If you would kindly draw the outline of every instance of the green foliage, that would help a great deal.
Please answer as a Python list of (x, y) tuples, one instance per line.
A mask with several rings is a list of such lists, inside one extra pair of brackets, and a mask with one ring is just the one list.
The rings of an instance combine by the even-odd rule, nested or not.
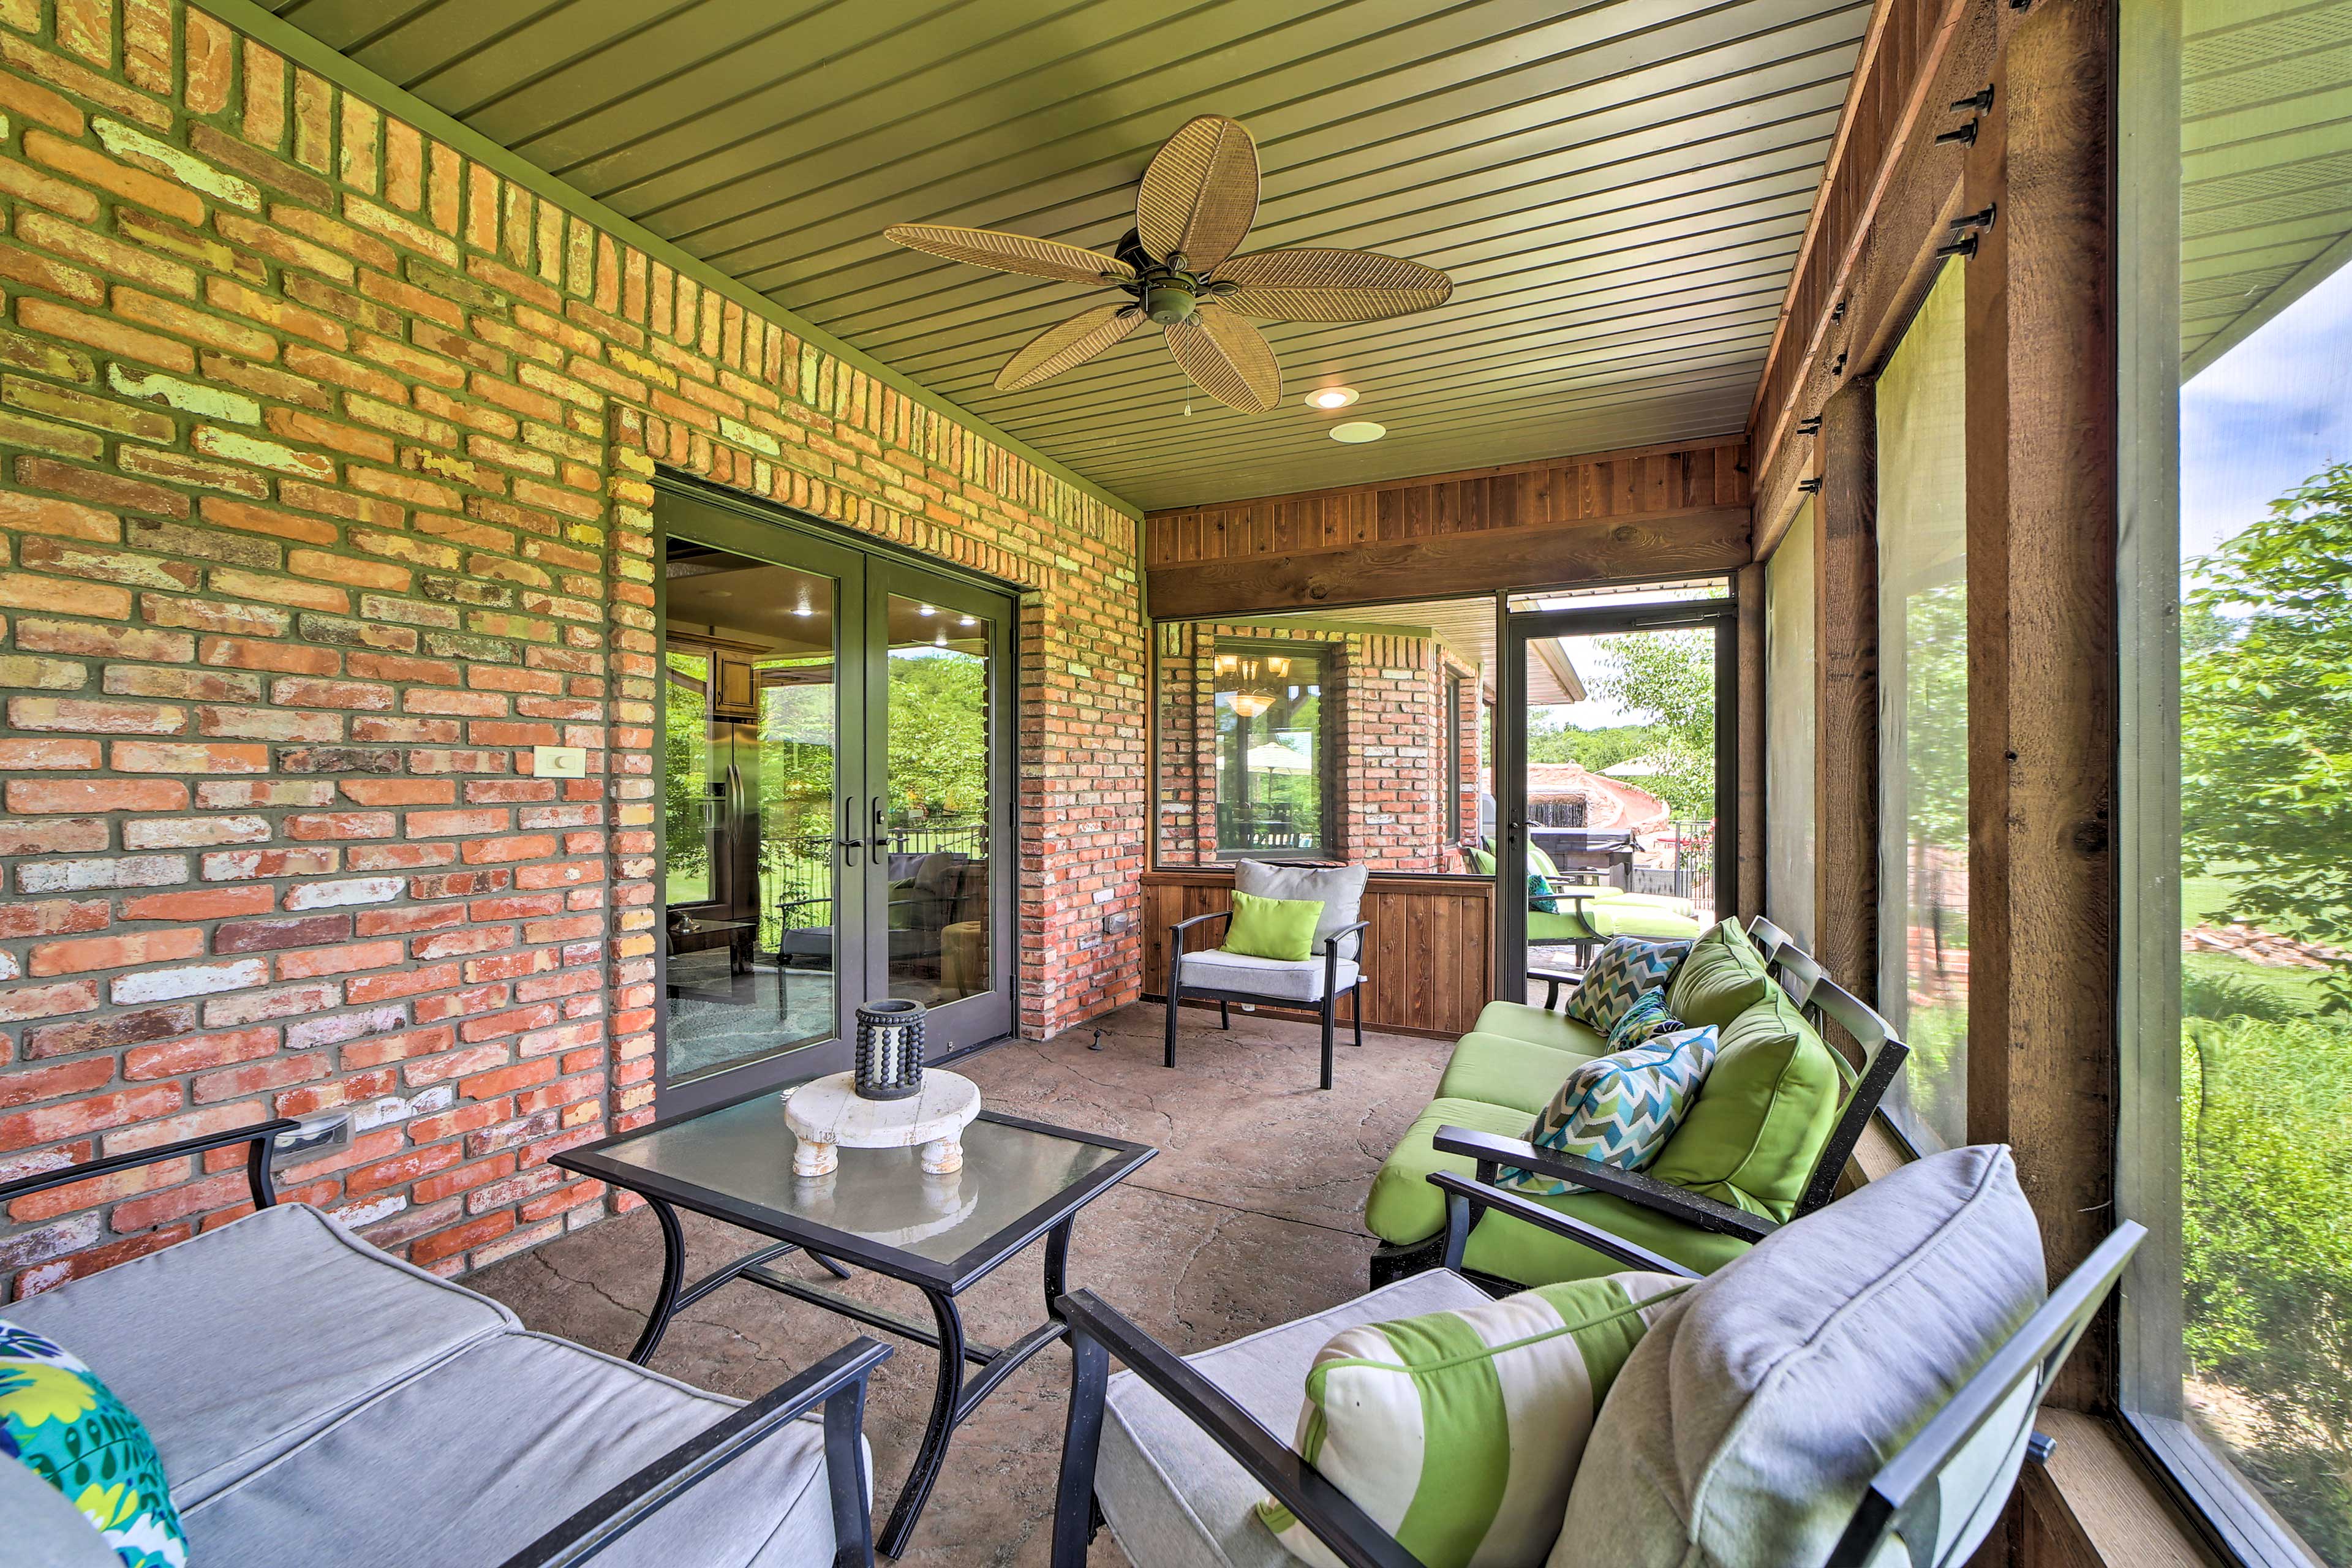
[(2238, 1434), (2238, 1457), (2284, 1515), (2327, 1562), (2352, 1563), (2352, 1026), (2315, 1017), (2284, 1023), (2242, 1016), (2222, 1023), (2194, 1019), (2185, 1027), (2183, 1196), (2187, 1348), (2194, 1375), (2249, 1395), (2250, 1440)]
[(1705, 632), (1654, 632), (1611, 637), (1602, 642), (1589, 684), (1593, 696), (1632, 715), (1644, 716), (1643, 758), (1659, 768), (1658, 773), (1633, 782), (1664, 799), (1678, 817), (1712, 818), (1715, 814), (1715, 658), (1713, 636)]
[(967, 818), (983, 815), (988, 805), (986, 660), (961, 651), (893, 649), (888, 664), (890, 718), (888, 742), (889, 807), (894, 823), (943, 816)]
[[(2242, 879), (2231, 915), (2284, 934), (2337, 946), (2352, 946), (2352, 464), (2335, 464), (2273, 504), (2265, 515), (2189, 566), (2198, 584), (2185, 596), (2182, 679), (2184, 852), (2193, 866), (2232, 862)], [(2352, 972), (2340, 968), (2325, 976), (2329, 1011), (2352, 1009)]]
[(2182, 981), (2182, 1010), (2185, 1016), (2217, 1021), (2247, 1018), (2275, 1023), (2289, 1020), (2304, 1012), (2273, 987), (2240, 974), (2184, 967)]
[(1528, 761), (1543, 763), (1575, 763), (1595, 773), (1643, 755), (1651, 744), (1648, 726), (1629, 725), (1581, 728), (1538, 711), (1531, 715), (1528, 745)]
[(705, 691), (710, 672), (708, 654), (672, 649), (667, 653), (668, 678), (665, 687), (662, 779), (664, 796), (663, 823), (667, 902), (694, 903), (710, 897), (711, 871), (705, 805), (709, 799)]

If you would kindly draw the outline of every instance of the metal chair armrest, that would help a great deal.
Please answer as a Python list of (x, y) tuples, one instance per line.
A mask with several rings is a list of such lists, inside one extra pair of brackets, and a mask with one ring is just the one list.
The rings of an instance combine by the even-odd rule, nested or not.
[(1448, 1267), (1458, 1269), (1469, 1230), (1477, 1214), (1490, 1208), (1548, 1232), (1578, 1242), (1631, 1268), (1696, 1279), (1702, 1277), (1685, 1266), (1625, 1240), (1577, 1217), (1542, 1206), (1529, 1199), (1450, 1172), (1434, 1172), (1426, 1178), (1447, 1194), (1448, 1222), (1445, 1254)]
[(1561, 991), (1564, 986), (1580, 985), (1583, 978), (1581, 972), (1572, 972), (1530, 969), (1526, 972), (1528, 980), (1544, 982), (1549, 988), (1545, 1006), (1547, 1011), (1558, 1010), (1561, 997)]
[(1486, 1166), (1507, 1165), (1607, 1194), (1703, 1230), (1756, 1243), (1779, 1227), (1772, 1222), (1666, 1182), (1620, 1168), (1541, 1148), (1529, 1142), (1451, 1126), (1440, 1127), (1433, 1143), (1437, 1152), (1467, 1156)]
[(0, 1184), (0, 1209), (16, 1198), (130, 1169), (239, 1144), (248, 1144), (247, 1178), (257, 1208), (271, 1207), (276, 1201), (268, 1167), (268, 1150), (277, 1134), (297, 1128), (295, 1120), (280, 1118), (92, 1161)]
[(1339, 945), (1350, 936), (1366, 931), (1370, 923), (1367, 919), (1334, 931), (1318, 944), (1328, 954), (1337, 957)]
[(1112, 1355), (1238, 1463), (1317, 1536), (1347, 1568), (1422, 1568), (1418, 1560), (1371, 1520), (1359, 1506), (1214, 1384), (1087, 1289), (1061, 1297), (1055, 1312), (1068, 1325), (1073, 1360), (1072, 1384), (1054, 1532), (1053, 1568), (1084, 1568), (1091, 1530), (1095, 1463), (1103, 1415), (1108, 1359)]
[(860, 1431), (866, 1384), (872, 1369), (893, 1353), (891, 1347), (861, 1335), (721, 1421), (636, 1471), (505, 1561), (501, 1568), (562, 1568), (592, 1559), (650, 1517), (786, 1424), (822, 1405), (824, 1408), (824, 1447), (835, 1532), (835, 1568), (870, 1568), (873, 1555)]
[(1213, 911), (1175, 922), (1169, 928), (1173, 957), (1180, 959), (1186, 952), (1185, 933), (1190, 928), (1214, 921), (1230, 921), (1232, 913), (1231, 910)]

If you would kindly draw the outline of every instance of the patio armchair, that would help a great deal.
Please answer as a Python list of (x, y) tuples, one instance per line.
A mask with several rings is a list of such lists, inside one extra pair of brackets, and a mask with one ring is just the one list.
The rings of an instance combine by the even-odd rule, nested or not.
[(1307, 867), (1244, 862), (1236, 867), (1235, 891), (1276, 899), (1312, 899), (1324, 904), (1310, 957), (1298, 960), (1267, 959), (1213, 949), (1189, 951), (1187, 933), (1199, 927), (1221, 930), (1232, 919), (1231, 910), (1214, 911), (1176, 922), (1169, 930), (1164, 1065), (1174, 1069), (1180, 1009), (1186, 999), (1217, 1002), (1222, 1027), (1229, 1030), (1231, 1005), (1313, 1009), (1320, 1022), (1320, 1089), (1332, 1089), (1336, 1007), (1342, 994), (1349, 999), (1354, 1046), (1363, 1047), (1361, 937), (1370, 922), (1358, 917), (1368, 875), (1361, 867)]
[[(1502, 1194), (1519, 1217), (1610, 1254), (1628, 1269), (1695, 1280), (1673, 1315), (1650, 1327), (1607, 1389), (1567, 1490), (1566, 1516), (1548, 1561), (1637, 1568), (1701, 1560), (1828, 1568), (1958, 1568), (1990, 1534), (2025, 1462), (2045, 1462), (2054, 1445), (2032, 1430), (2039, 1402), (2146, 1232), (2132, 1223), (2118, 1227), (2044, 1298), (2039, 1235), (2004, 1148), (1958, 1150), (1894, 1173), (1874, 1201), (1806, 1220), (1710, 1279), (1572, 1218)], [(1251, 1514), (1269, 1495), (1348, 1568), (1421, 1568), (1416, 1555), (1285, 1439), (1318, 1352), (1339, 1331), (1423, 1313), (1463, 1310), (1486, 1299), (1460, 1276), (1444, 1271), (1399, 1281), (1324, 1313), (1181, 1359), (1088, 1290), (1063, 1300), (1074, 1362), (1051, 1559), (1053, 1568), (1084, 1568), (1092, 1535), (1108, 1521), (1135, 1568), (1280, 1568), (1296, 1561)]]
[[(152, 1436), (196, 1563), (331, 1562), (351, 1568), (403, 1568), (415, 1562), (558, 1568), (588, 1562), (656, 1568), (687, 1561), (710, 1568), (871, 1568), (869, 1468), (861, 1435), (866, 1381), (891, 1349), (859, 1336), (749, 1404), (720, 1397), (560, 1339), (529, 1332), (505, 1306), (380, 1251), (307, 1205), (277, 1205), (268, 1164), (273, 1139), (298, 1125), (280, 1119), (0, 1183), (0, 1208), (33, 1193), (244, 1145), (253, 1215), (6, 1307), (5, 1317), (86, 1361)], [(114, 1553), (57, 1489), (26, 1468), (0, 1459), (0, 1510), (24, 1568), (120, 1568)]]

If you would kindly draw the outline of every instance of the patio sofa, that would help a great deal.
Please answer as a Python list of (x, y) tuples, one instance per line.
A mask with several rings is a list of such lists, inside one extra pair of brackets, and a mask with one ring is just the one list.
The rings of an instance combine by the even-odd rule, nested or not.
[[(295, 1123), (280, 1121), (0, 1184), (0, 1206), (26, 1193), (244, 1142), (257, 1212), (180, 1244), (0, 1309), (0, 1315), (79, 1356), (139, 1418), (154, 1440), (196, 1564), (335, 1563), (338, 1568), (551, 1568), (593, 1558), (609, 1568), (861, 1568), (872, 1562), (861, 1425), (866, 1378), (888, 1348), (860, 1338), (748, 1405), (524, 1327), (504, 1305), (380, 1252), (308, 1205), (273, 1206), (267, 1165), (268, 1140)], [(49, 1485), (21, 1464), (0, 1458), (0, 1518), (22, 1521), (24, 1532), (1, 1556), (16, 1568), (121, 1568), (112, 1552)], [(693, 1488), (688, 1506), (666, 1507)]]
[[(1885, 1019), (1834, 983), (1787, 936), (1759, 919), (1749, 930), (1727, 920), (1701, 936), (1668, 982), (1667, 1008), (1685, 1023), (1719, 1026), (1721, 1051), (1685, 1121), (1643, 1173), (1570, 1160), (1558, 1173), (1586, 1190), (1533, 1200), (1705, 1274), (1730, 1262), (1778, 1226), (1825, 1204), (1872, 1114), (1908, 1052)], [(1496, 1168), (1562, 1163), (1525, 1142), (1533, 1121), (1576, 1064), (1604, 1053), (1603, 1038), (1556, 1009), (1562, 985), (1556, 981), (1548, 1006), (1497, 1000), (1484, 1007), (1475, 1028), (1457, 1042), (1433, 1100), (1381, 1167), (1366, 1197), (1365, 1224), (1381, 1244), (1370, 1265), (1376, 1286), (1446, 1262), (1444, 1234), (1450, 1199), (1428, 1181), (1436, 1171), (1491, 1179)], [(1618, 1265), (1583, 1244), (1496, 1213), (1480, 1217), (1454, 1266), (1491, 1279), (1529, 1286), (1610, 1274)], [(1826, 1014), (1862, 1047), (1859, 1067), (1822, 1037), (1814, 1020)]]

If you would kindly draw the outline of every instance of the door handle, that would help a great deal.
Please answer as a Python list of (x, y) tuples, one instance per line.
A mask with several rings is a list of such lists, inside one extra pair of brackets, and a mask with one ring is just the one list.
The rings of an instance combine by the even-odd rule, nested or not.
[(843, 836), (838, 844), (844, 853), (844, 866), (855, 865), (856, 851), (864, 847), (864, 839), (849, 837), (855, 829), (856, 803), (853, 797), (844, 796), (842, 804), (842, 817)]
[(872, 864), (880, 865), (887, 863), (887, 839), (883, 796), (871, 796), (872, 813), (872, 837), (869, 841)]

